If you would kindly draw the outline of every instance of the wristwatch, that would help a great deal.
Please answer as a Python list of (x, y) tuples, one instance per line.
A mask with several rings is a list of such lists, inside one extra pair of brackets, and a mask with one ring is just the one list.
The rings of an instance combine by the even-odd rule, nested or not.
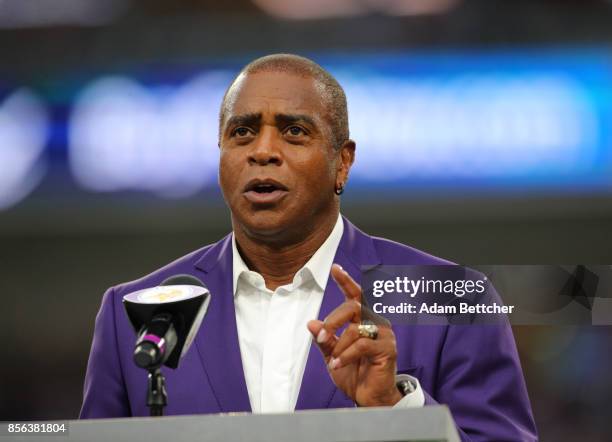
[(415, 391), (416, 389), (416, 385), (413, 381), (406, 379), (401, 379), (395, 384), (402, 395), (403, 396), (405, 396)]

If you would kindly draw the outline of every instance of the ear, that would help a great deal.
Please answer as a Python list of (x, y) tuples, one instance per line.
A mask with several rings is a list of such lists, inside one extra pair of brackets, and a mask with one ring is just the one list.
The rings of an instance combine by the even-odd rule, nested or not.
[(336, 174), (336, 187), (343, 187), (347, 184), (350, 169), (354, 161), (355, 157), (356, 144), (353, 140), (347, 139), (343, 144), (339, 151), (339, 160), (337, 165)]

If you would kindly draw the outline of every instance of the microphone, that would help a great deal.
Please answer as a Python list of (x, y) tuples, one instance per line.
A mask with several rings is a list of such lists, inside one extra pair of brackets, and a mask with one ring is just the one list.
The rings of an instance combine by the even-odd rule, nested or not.
[(161, 313), (154, 316), (151, 320), (148, 326), (143, 328), (137, 342), (133, 355), (134, 361), (139, 367), (147, 369), (160, 366), (167, 361), (169, 355), (174, 351), (178, 338), (172, 321), (173, 317), (167, 313)]
[(165, 280), (158, 286), (133, 292), (123, 297), (123, 304), (131, 324), (138, 335), (134, 352), (134, 361), (138, 367), (150, 370), (154, 370), (164, 365), (174, 369), (178, 367), (180, 359), (187, 352), (204, 317), (210, 298), (210, 293), (203, 283), (198, 279), (189, 275), (175, 275)]

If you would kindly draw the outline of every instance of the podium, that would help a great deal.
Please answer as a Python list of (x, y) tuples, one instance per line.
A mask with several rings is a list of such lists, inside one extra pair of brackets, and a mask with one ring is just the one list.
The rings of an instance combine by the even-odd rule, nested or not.
[[(444, 406), (428, 406), (422, 408), (406, 409), (378, 408), (309, 410), (286, 414), (259, 414), (237, 413), (214, 415), (173, 416), (154, 418), (134, 418), (68, 421), (68, 435), (49, 436), (44, 440), (92, 442), (152, 442), (156, 441), (173, 442), (324, 442), (404, 442), (413, 441), (460, 442), (459, 436), (448, 408)], [(13, 435), (0, 438), (1, 442), (31, 440), (42, 440), (36, 435)]]

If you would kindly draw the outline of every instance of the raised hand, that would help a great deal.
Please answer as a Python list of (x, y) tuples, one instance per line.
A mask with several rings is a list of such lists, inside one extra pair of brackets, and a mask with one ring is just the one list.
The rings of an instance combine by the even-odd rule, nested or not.
[[(397, 403), (402, 397), (395, 383), (397, 350), (394, 333), (385, 319), (370, 311), (364, 314), (361, 304), (361, 287), (353, 280), (351, 276), (338, 265), (334, 263), (330, 273), (345, 296), (345, 301), (328, 315), (324, 321), (313, 320), (306, 324), (323, 355), (333, 382), (360, 406), (391, 406)], [(359, 328), (363, 318), (377, 325), (377, 337), (373, 339), (360, 334)], [(337, 331), (348, 323), (348, 325), (340, 336), (336, 336)]]

